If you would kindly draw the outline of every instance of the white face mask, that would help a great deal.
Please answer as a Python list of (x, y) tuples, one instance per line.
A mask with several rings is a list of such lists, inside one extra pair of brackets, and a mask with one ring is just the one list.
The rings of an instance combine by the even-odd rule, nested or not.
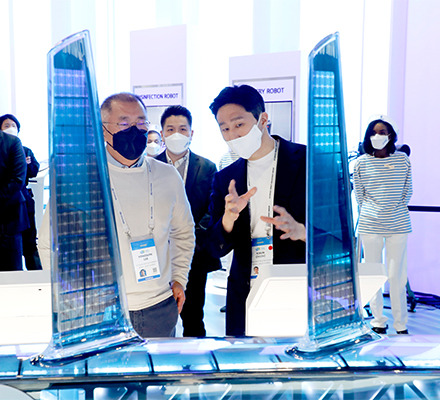
[(262, 131), (258, 128), (257, 124), (253, 125), (249, 132), (244, 136), (231, 140), (226, 142), (232, 151), (240, 156), (241, 158), (248, 159), (261, 147), (262, 139)]
[(387, 145), (389, 141), (389, 137), (386, 135), (382, 135), (376, 134), (370, 137), (371, 143), (373, 148), (377, 150), (381, 150)]
[(185, 152), (189, 147), (191, 140), (191, 138), (185, 135), (181, 134), (177, 132), (167, 137), (165, 137), (165, 143), (169, 151), (176, 155)]
[(9, 133), (9, 134), (17, 136), (18, 135), (18, 131), (16, 127), (10, 126), (12, 127), (9, 127), (3, 130), (3, 132)]
[(157, 143), (153, 142), (151, 142), (147, 144), (146, 150), (148, 155), (153, 157), (159, 154), (161, 149), (161, 145)]

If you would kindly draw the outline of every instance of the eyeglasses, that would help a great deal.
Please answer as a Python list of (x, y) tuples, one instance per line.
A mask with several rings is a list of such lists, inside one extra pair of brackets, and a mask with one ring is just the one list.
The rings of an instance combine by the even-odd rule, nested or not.
[(124, 130), (134, 125), (136, 125), (138, 129), (144, 130), (148, 130), (150, 123), (149, 121), (139, 121), (134, 123), (122, 122), (117, 123), (107, 122), (103, 122), (103, 124), (112, 124), (117, 125), (120, 130)]

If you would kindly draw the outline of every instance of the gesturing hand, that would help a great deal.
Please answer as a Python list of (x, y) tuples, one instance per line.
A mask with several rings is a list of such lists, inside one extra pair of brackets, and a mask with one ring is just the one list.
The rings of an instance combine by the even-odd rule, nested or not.
[(241, 211), (245, 208), (249, 201), (252, 196), (256, 193), (257, 189), (256, 187), (251, 188), (248, 192), (240, 196), (238, 194), (235, 187), (235, 180), (231, 180), (228, 189), (228, 195), (225, 196), (225, 210), (224, 214), (222, 218), (222, 225), (226, 232), (231, 232), (233, 228), (235, 222), (238, 218)]
[(267, 223), (273, 224), (275, 228), (284, 232), (286, 232), (280, 236), (280, 239), (284, 239), (299, 240), (306, 241), (306, 236), (305, 227), (303, 224), (299, 223), (287, 212), (285, 208), (275, 205), (272, 209), (280, 215), (270, 218), (272, 217), (260, 216), (261, 220)]

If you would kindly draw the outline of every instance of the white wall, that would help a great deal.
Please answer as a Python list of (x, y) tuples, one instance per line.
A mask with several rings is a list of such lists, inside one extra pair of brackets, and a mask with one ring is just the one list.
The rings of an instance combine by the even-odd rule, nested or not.
[[(390, 87), (394, 90), (389, 95), (390, 109), (395, 109), (401, 124), (400, 130), (401, 142), (409, 144), (411, 151), (410, 159), (412, 164), (414, 194), (409, 205), (422, 206), (440, 206), (440, 180), (438, 176), (440, 168), (439, 98), (440, 88), (440, 45), (438, 41), (440, 34), (440, 4), (435, 0), (395, 0), (398, 15), (407, 18), (407, 22), (398, 19), (394, 24), (407, 27), (406, 32), (398, 31), (393, 39), (393, 47), (395, 51), (396, 64), (403, 59), (404, 72), (396, 77), (397, 82)], [(409, 236), (408, 253), (408, 266), (410, 283), (413, 289), (420, 292), (440, 294), (439, 282), (440, 276), (440, 258), (438, 252), (440, 225), (440, 213), (418, 212), (411, 212), (413, 231)]]
[[(0, 2), (0, 15), (10, 17), (2, 18), (0, 30), (0, 40), (2, 44), (2, 60), (0, 70), (1, 95), (0, 100), (0, 114), (9, 113), (16, 115), (21, 124), (20, 138), (26, 146), (36, 151), (36, 157), (47, 157), (47, 66), (46, 55), (50, 48), (50, 13), (49, 1), (28, 2), (4, 1)], [(38, 21), (35, 16), (45, 15), (44, 21)], [(30, 27), (39, 26), (34, 32)]]

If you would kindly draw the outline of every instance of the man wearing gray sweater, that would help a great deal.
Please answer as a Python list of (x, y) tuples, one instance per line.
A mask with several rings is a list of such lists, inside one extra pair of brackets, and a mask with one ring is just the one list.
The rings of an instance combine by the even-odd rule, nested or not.
[[(104, 139), (106, 143), (110, 181), (125, 285), (131, 321), (135, 330), (143, 337), (161, 337), (174, 336), (178, 316), (184, 304), (187, 279), (195, 245), (194, 224), (190, 208), (181, 179), (177, 171), (171, 166), (143, 156), (146, 145), (146, 134), (148, 127), (147, 116), (145, 106), (136, 95), (129, 93), (120, 93), (108, 97), (101, 106)], [(39, 244), (40, 257), (44, 252), (43, 265), (48, 265), (50, 244), (49, 235), (45, 231), (49, 225), (49, 219), (45, 217), (41, 230)], [(135, 250), (141, 247), (148, 250), (141, 255)]]

